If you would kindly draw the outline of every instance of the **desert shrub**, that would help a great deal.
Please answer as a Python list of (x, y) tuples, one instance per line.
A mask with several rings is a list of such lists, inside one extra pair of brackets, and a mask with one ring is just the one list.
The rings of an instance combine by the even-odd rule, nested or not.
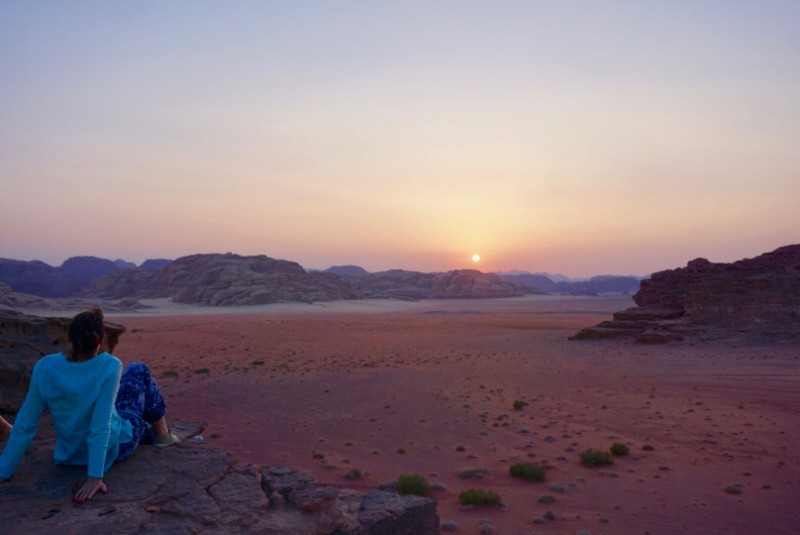
[(167, 370), (162, 373), (163, 378), (164, 377), (168, 377), (173, 378), (180, 376), (178, 372), (174, 370)]
[(207, 374), (211, 371), (208, 370), (210, 369), (205, 367), (204, 368), (200, 368), (195, 370), (195, 373), (198, 374)]
[(255, 360), (251, 362), (251, 366), (262, 366), (266, 363), (264, 361), (259, 359), (260, 360)]
[(613, 457), (609, 451), (593, 449), (586, 449), (580, 455), (582, 465), (589, 467), (594, 467), (614, 464), (613, 463)]
[(524, 401), (518, 399), (513, 402), (513, 408), (516, 410), (521, 410), (525, 406), (528, 404)]
[(626, 444), (620, 443), (614, 443), (610, 448), (611, 453), (616, 456), (624, 456), (629, 454), (630, 448)]
[(556, 497), (550, 494), (543, 494), (538, 497), (537, 501), (540, 503), (545, 504), (549, 504), (554, 503), (557, 501)]
[(732, 485), (725, 488), (725, 492), (729, 494), (741, 494), (742, 492), (741, 486), (737, 484), (738, 485)]
[(354, 468), (345, 473), (343, 477), (348, 480), (357, 480), (362, 479), (363, 475), (360, 469), (356, 468)]
[(397, 478), (397, 492), (401, 495), (413, 495), (425, 497), (430, 495), (432, 488), (424, 476), (416, 474), (412, 474), (408, 475), (402, 475)]
[(545, 478), (545, 468), (538, 464), (525, 462), (523, 463), (517, 463), (510, 466), (509, 471), (512, 476), (524, 479), (530, 481), (543, 481)]
[(642, 448), (643, 451), (654, 451), (655, 449), (653, 446), (649, 445), (644, 445)]
[(468, 469), (462, 471), (458, 474), (460, 478), (467, 479), (473, 478), (474, 479), (480, 479), (484, 474), (488, 472), (488, 468), (484, 467), (480, 467), (478, 468)]
[(485, 506), (490, 506), (499, 504), (502, 498), (494, 492), (476, 488), (470, 488), (459, 493), (459, 501), (462, 505)]

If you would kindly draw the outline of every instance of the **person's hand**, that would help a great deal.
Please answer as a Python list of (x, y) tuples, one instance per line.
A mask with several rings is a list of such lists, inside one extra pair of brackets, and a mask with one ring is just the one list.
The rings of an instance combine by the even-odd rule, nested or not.
[(73, 499), (74, 502), (80, 504), (87, 502), (89, 500), (99, 491), (106, 493), (108, 492), (108, 488), (101, 478), (88, 477), (86, 482), (84, 484), (76, 493)]

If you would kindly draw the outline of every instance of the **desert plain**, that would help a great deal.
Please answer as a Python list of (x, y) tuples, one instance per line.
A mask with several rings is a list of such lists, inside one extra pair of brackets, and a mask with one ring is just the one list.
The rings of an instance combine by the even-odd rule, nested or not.
[[(797, 534), (800, 525), (800, 348), (784, 345), (752, 346), (723, 341), (641, 345), (628, 340), (570, 341), (567, 337), (632, 305), (630, 297), (531, 296), (519, 298), (475, 300), (363, 301), (213, 309), (175, 305), (162, 300), (146, 313), (111, 316), (129, 328), (115, 352), (125, 363), (142, 360), (152, 367), (168, 403), (170, 419), (207, 421), (204, 440), (233, 453), (242, 463), (283, 464), (310, 471), (321, 484), (364, 489), (387, 483), (403, 474), (422, 474), (434, 485), (441, 523), (459, 533), (540, 534)], [(605, 449), (619, 441), (631, 450), (608, 467), (588, 468), (580, 465), (580, 452), (588, 448)], [(473, 486), (500, 494), (503, 505), (466, 510), (459, 505), (458, 493)], [(547, 465), (545, 482), (530, 482), (509, 476), (510, 464), (531, 461)]]

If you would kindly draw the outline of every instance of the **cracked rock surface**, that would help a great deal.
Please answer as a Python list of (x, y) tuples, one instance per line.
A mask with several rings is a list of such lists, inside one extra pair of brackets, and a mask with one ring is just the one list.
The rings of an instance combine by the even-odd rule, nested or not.
[(170, 426), (184, 441), (165, 450), (142, 445), (132, 457), (113, 466), (104, 479), (110, 491), (106, 494), (99, 493), (89, 502), (80, 506), (72, 504), (72, 494), (83, 482), (85, 467), (55, 466), (52, 461), (53, 438), (35, 439), (12, 481), (0, 484), (0, 524), (7, 533), (102, 533), (115, 534), (146, 533), (151, 534), (212, 533), (381, 535), (386, 534), (436, 534), (440, 525), (433, 500), (376, 490), (364, 493), (327, 486), (319, 489), (311, 476), (288, 467), (257, 467), (239, 464), (232, 455), (193, 438), (202, 431), (203, 425), (177, 422)]

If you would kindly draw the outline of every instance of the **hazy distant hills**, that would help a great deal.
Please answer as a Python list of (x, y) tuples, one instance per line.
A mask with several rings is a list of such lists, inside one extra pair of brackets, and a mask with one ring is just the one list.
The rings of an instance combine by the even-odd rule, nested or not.
[(498, 274), (502, 280), (532, 286), (546, 293), (552, 294), (579, 295), (633, 294), (638, 291), (641, 280), (637, 277), (629, 276), (602, 275), (593, 277), (588, 280), (563, 280), (555, 281), (544, 275), (519, 273), (517, 274)]
[(35, 260), (29, 262), (0, 258), (0, 282), (6, 283), (14, 292), (50, 298), (83, 297), (118, 299), (170, 298), (176, 302), (216, 306), (227, 306), (299, 301), (305, 302), (368, 298), (422, 299), (429, 298), (476, 298), (509, 297), (541, 293), (582, 294), (635, 293), (640, 281), (634, 277), (601, 276), (585, 281), (554, 281), (544, 275), (519, 272), (501, 274), (485, 273), (475, 270), (455, 270), (443, 273), (425, 273), (398, 269), (372, 273), (356, 265), (334, 266), (324, 271), (308, 271), (295, 262), (270, 258), (264, 255), (242, 256), (229, 253), (191, 255), (174, 260), (158, 259), (147, 260), (139, 266), (121, 259), (113, 261), (94, 257), (73, 257), (57, 268)]

